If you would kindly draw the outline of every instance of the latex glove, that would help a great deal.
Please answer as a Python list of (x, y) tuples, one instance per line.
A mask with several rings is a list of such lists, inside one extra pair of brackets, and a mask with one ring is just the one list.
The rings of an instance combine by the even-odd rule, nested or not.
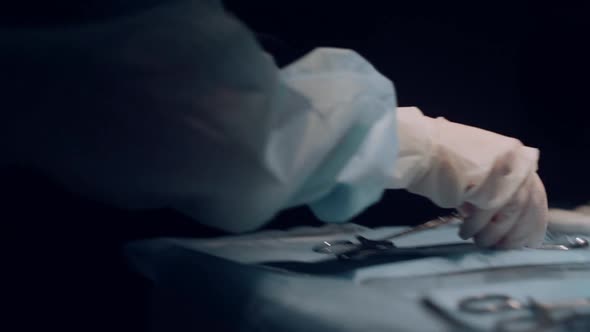
[(577, 207), (573, 210), (557, 209), (549, 209), (549, 222), (548, 229), (553, 232), (577, 235), (590, 235), (590, 201), (588, 204)]
[(518, 140), (480, 129), (450, 122), (442, 118), (433, 119), (425, 116), (416, 108), (398, 108), (399, 148), (398, 162), (392, 177), (393, 188), (405, 188), (414, 193), (427, 197), (439, 206), (447, 208), (457, 208), (468, 215), (459, 233), (464, 238), (473, 237), (476, 243), (483, 247), (516, 248), (524, 246), (535, 247), (542, 243), (547, 225), (547, 203), (545, 190), (536, 172), (539, 151), (525, 146)]

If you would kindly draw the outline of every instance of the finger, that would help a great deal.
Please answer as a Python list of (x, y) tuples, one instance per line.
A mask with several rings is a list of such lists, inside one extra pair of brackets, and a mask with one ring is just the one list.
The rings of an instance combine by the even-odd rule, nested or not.
[(502, 212), (498, 212), (482, 230), (473, 236), (475, 242), (477, 246), (484, 248), (491, 247), (495, 245), (504, 238), (507, 234), (513, 227), (515, 223), (517, 218), (514, 214), (510, 215), (505, 215)]
[(539, 188), (540, 180), (536, 176), (531, 179), (527, 188), (530, 193), (528, 197), (528, 201), (524, 207), (522, 215), (512, 229), (508, 233), (505, 238), (498, 243), (496, 247), (505, 249), (512, 248), (520, 248), (526, 245), (537, 246), (541, 244), (545, 234), (547, 214), (546, 200), (544, 190), (542, 190), (542, 184)]
[(503, 239), (498, 242), (494, 247), (497, 249), (519, 249), (523, 248), (526, 244), (530, 236), (530, 226), (526, 224), (531, 220), (530, 217), (525, 215), (521, 217)]
[(506, 250), (521, 249), (525, 247), (527, 239), (527, 236), (523, 236), (522, 238), (518, 239), (502, 240), (495, 245), (493, 249)]
[(512, 229), (521, 216), (523, 211), (523, 207), (527, 204), (529, 192), (527, 188), (521, 187), (507, 205), (501, 208), (492, 218), (488, 224), (479, 232), (474, 237), (475, 243), (481, 247), (491, 247), (496, 245), (505, 238)]
[(546, 192), (542, 182), (537, 174), (535, 174), (534, 183), (535, 189), (533, 192), (533, 205), (535, 208), (535, 213), (534, 220), (536, 221), (535, 226), (526, 244), (527, 247), (535, 248), (541, 245), (545, 237), (546, 232), (548, 224), (548, 205)]
[(496, 243), (494, 247), (497, 249), (522, 249), (526, 244), (530, 236), (530, 223), (534, 221), (534, 217), (531, 217), (531, 205), (532, 199), (531, 195), (529, 195), (526, 203), (522, 206), (518, 217), (515, 223), (511, 229), (507, 233), (505, 237)]
[(459, 233), (459, 236), (464, 239), (467, 239), (472, 237), (483, 229), (490, 221), (494, 216), (497, 213), (498, 209), (488, 210), (483, 210), (476, 208), (475, 209), (472, 214), (466, 218), (461, 226)]
[(489, 247), (494, 246), (504, 239), (513, 228), (516, 222), (521, 218), (528, 202), (530, 193), (528, 180), (527, 178), (521, 187), (517, 191), (510, 200), (492, 219), (488, 225), (474, 236), (474, 239), (477, 244), (482, 247)]
[(468, 202), (466, 202), (461, 205), (461, 206), (457, 208), (457, 210), (459, 213), (464, 219), (469, 217), (476, 211), (476, 207), (472, 204)]

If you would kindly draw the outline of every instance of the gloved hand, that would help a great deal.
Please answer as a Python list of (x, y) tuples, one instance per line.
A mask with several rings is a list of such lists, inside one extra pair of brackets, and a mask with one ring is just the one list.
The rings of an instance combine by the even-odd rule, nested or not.
[(460, 230), (460, 236), (464, 238), (474, 237), (475, 243), (483, 247), (507, 248), (536, 247), (542, 243), (547, 225), (547, 200), (543, 185), (536, 172), (538, 156), (538, 150), (523, 146), (520, 141), (480, 129), (450, 122), (442, 118), (433, 119), (425, 116), (416, 108), (398, 108), (398, 126), (400, 151), (392, 180), (395, 188), (403, 188), (428, 198), (441, 207), (458, 209), (467, 216)]

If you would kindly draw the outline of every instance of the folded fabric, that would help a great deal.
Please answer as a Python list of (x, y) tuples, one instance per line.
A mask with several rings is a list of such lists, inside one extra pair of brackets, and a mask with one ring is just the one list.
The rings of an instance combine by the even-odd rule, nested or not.
[[(355, 224), (327, 224), (321, 227), (299, 227), (284, 231), (272, 230), (237, 236), (229, 236), (210, 239), (164, 239), (169, 243), (173, 243), (177, 246), (223, 258), (236, 262), (253, 264), (267, 262), (291, 261), (296, 262), (317, 262), (331, 258), (331, 256), (313, 251), (313, 247), (326, 241), (351, 240), (358, 234), (364, 235), (371, 233), (371, 229)], [(151, 241), (148, 245), (154, 245), (155, 241)]]
[(435, 257), (398, 262), (391, 264), (385, 264), (367, 267), (355, 270), (353, 278), (358, 283), (365, 283), (373, 279), (413, 277), (466, 272), (470, 271), (503, 267), (580, 263), (590, 263), (590, 250), (584, 249), (564, 251), (550, 250), (523, 249), (523, 250), (498, 251), (480, 252), (450, 257)]
[[(590, 279), (568, 279), (566, 283), (562, 280), (540, 281), (526, 281), (499, 283), (492, 285), (482, 285), (450, 289), (433, 290), (425, 297), (426, 301), (437, 308), (442, 314), (466, 327), (483, 331), (493, 330), (500, 321), (531, 315), (526, 309), (520, 310), (510, 310), (494, 313), (470, 313), (460, 309), (461, 300), (475, 296), (494, 295), (506, 295), (519, 303), (527, 305), (529, 297), (544, 304), (561, 303), (576, 299), (590, 299)], [(584, 313), (589, 312), (587, 306), (580, 306), (573, 310), (578, 313)]]
[[(590, 263), (590, 248), (580, 248), (565, 251), (559, 250), (533, 249), (509, 250), (498, 251), (492, 250), (483, 250), (460, 255), (441, 257), (432, 257), (371, 266), (355, 270), (353, 277), (357, 283), (364, 283), (371, 279), (386, 278), (412, 277), (463, 272), (482, 269), (516, 266), (525, 266), (547, 264)], [(399, 242), (406, 244), (416, 242), (424, 245), (423, 241), (416, 241), (416, 238), (429, 239), (433, 241), (427, 244), (435, 244), (443, 242), (456, 242), (461, 240), (457, 234), (457, 226), (451, 226), (443, 228), (431, 230), (422, 234), (411, 235)], [(559, 233), (553, 233), (553, 238), (562, 239)], [(552, 241), (547, 238), (546, 243)]]
[[(324, 260), (345, 265), (352, 262), (334, 262), (332, 256), (313, 252), (312, 248), (323, 241), (351, 239), (358, 234), (374, 239), (405, 229), (404, 227), (389, 227), (374, 229), (352, 224), (342, 224), (316, 228), (302, 227), (284, 231), (268, 231), (239, 236), (231, 236), (212, 239), (154, 239), (131, 243), (126, 250), (133, 268), (154, 284), (153, 298), (156, 305), (152, 319), (158, 326), (153, 327), (153, 331), (189, 331), (203, 326), (203, 318), (222, 321), (227, 330), (250, 331), (357, 331), (361, 329), (369, 331), (456, 331), (450, 323), (422, 306), (420, 300), (425, 296), (432, 297), (432, 301), (450, 298), (442, 292), (440, 283), (432, 282), (426, 286), (413, 276), (423, 275), (432, 281), (440, 279), (436, 274), (442, 271), (469, 271), (473, 269), (526, 264), (558, 264), (570, 262), (590, 262), (590, 250), (585, 249), (565, 251), (528, 250), (505, 252), (480, 252), (456, 257), (428, 258), (353, 269), (352, 274), (319, 277), (294, 273), (281, 273), (256, 263), (290, 260), (322, 265)], [(459, 241), (456, 224), (398, 238), (395, 242), (399, 247), (446, 243)], [(447, 293), (462, 292), (473, 286), (476, 291), (483, 289), (479, 280), (460, 283), (460, 291), (445, 285)], [(544, 287), (559, 292), (561, 288), (576, 289), (581, 287), (570, 281), (573, 277), (568, 274), (557, 277), (568, 277), (568, 281)], [(507, 280), (494, 278), (482, 282), (502, 287)], [(390, 279), (387, 284), (362, 282), (381, 277)], [(530, 279), (527, 285), (513, 288), (529, 289)], [(546, 279), (555, 280), (555, 274), (549, 274)], [(518, 275), (517, 281), (529, 278)], [(590, 290), (590, 286), (584, 283), (583, 288)], [(407, 276), (402, 280), (395, 280), (399, 276)], [(178, 295), (171, 298), (170, 292)], [(477, 275), (488, 275), (483, 271)]]

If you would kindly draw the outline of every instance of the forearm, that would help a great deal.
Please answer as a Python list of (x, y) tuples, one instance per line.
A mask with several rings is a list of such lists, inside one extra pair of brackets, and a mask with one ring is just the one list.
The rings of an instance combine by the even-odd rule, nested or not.
[[(538, 153), (536, 149), (526, 147), (518, 140), (481, 129), (450, 122), (443, 118), (431, 118), (424, 115), (416, 108), (400, 107), (398, 111), (400, 150), (396, 167), (392, 173), (392, 187), (407, 189), (412, 192), (428, 197), (442, 207), (457, 207), (463, 203), (469, 202), (484, 208), (498, 207), (508, 200), (530, 173), (535, 171), (537, 167)], [(485, 184), (485, 190), (481, 189)]]

